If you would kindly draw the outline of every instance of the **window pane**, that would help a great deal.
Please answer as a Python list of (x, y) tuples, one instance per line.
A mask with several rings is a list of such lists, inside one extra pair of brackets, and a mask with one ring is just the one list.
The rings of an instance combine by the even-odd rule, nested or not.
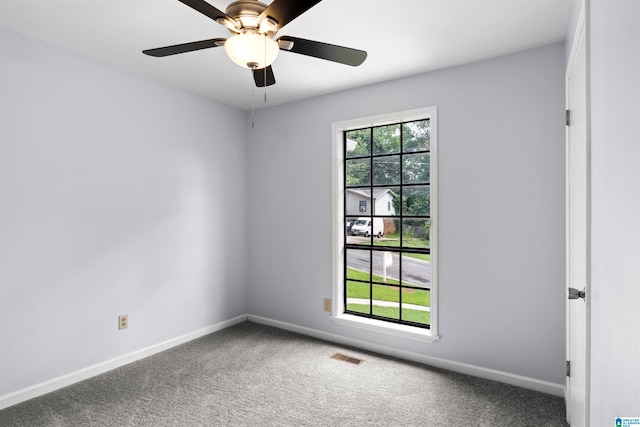
[(372, 239), (372, 232), (378, 233), (382, 234), (384, 225), (382, 218), (372, 218), (368, 216), (360, 216), (353, 222), (349, 231), (350, 235), (347, 239), (347, 243), (356, 244), (371, 245)]
[(384, 246), (399, 247), (400, 237), (400, 218), (383, 218), (383, 228), (384, 226), (383, 236), (379, 238), (375, 238), (373, 242), (373, 246)]
[(430, 307), (430, 291), (417, 289), (403, 288), (402, 297), (402, 303), (405, 308), (412, 308), (409, 306), (414, 306), (413, 308), (420, 310), (426, 311), (426, 308)]
[(403, 219), (402, 234), (402, 243), (403, 247), (416, 248), (429, 248), (430, 219)]
[(399, 265), (397, 253), (393, 253), (388, 251), (372, 251), (373, 271), (373, 281), (393, 285), (399, 285)]
[(369, 128), (364, 129), (354, 130), (346, 132), (346, 158), (358, 156), (369, 155), (370, 153), (370, 144), (371, 132)]
[(370, 251), (368, 250), (347, 249), (347, 279), (354, 279), (366, 281), (370, 281)]
[(373, 185), (400, 184), (400, 156), (385, 156), (381, 157), (373, 157)]
[(403, 216), (430, 216), (430, 185), (421, 185), (419, 186), (404, 187), (403, 192), (403, 201), (402, 212)]
[(361, 216), (371, 215), (369, 207), (370, 205), (370, 188), (352, 188), (350, 189), (346, 189), (346, 203), (345, 207), (346, 215)]
[(400, 124), (395, 125), (381, 126), (373, 128), (373, 154), (375, 155), (396, 153), (400, 152)]
[(426, 120), (404, 123), (402, 128), (403, 136), (403, 151), (406, 152), (429, 150), (430, 148), (430, 122), (428, 118)]
[(394, 286), (374, 285), (373, 288), (373, 314), (376, 315), (395, 319), (399, 319), (399, 288)]
[(351, 228), (355, 221), (356, 221), (357, 217), (347, 217), (345, 221), (345, 236), (347, 237), (351, 235)]
[(430, 291), (425, 290), (409, 289), (403, 288), (402, 295), (402, 320), (426, 324), (430, 324)]
[(413, 322), (427, 325), (430, 324), (430, 312), (422, 310), (416, 310), (412, 308), (406, 308), (403, 304), (402, 315), (402, 321)]
[(370, 286), (369, 284), (351, 281), (347, 281), (346, 285), (347, 295), (346, 306), (348, 310), (366, 314), (370, 314)]
[[(399, 197), (400, 191), (399, 187), (389, 187), (387, 188), (377, 188), (373, 189), (374, 202), (373, 206), (374, 210), (373, 214), (379, 216), (393, 216), (399, 213)], [(382, 234), (388, 234), (387, 232)]]
[(363, 159), (354, 159), (346, 161), (346, 185), (349, 187), (365, 185), (369, 185), (371, 181), (370, 160), (367, 158)]
[(430, 183), (430, 153), (421, 153), (419, 154), (411, 154), (403, 156), (403, 184)]
[(402, 253), (402, 284), (405, 285), (417, 286), (425, 288), (430, 288), (431, 267), (430, 258), (430, 254), (426, 254)]

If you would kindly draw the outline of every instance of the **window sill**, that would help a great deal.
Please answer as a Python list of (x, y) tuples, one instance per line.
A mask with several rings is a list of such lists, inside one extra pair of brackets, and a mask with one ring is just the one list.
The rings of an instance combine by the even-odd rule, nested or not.
[(346, 314), (340, 314), (331, 318), (337, 323), (343, 325), (360, 328), (379, 333), (430, 343), (438, 341), (439, 337), (432, 330), (403, 325)]

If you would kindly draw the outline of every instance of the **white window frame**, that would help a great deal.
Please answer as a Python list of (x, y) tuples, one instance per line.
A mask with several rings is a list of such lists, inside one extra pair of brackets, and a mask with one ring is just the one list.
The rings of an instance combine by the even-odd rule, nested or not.
[[(437, 110), (436, 106), (342, 121), (332, 123), (332, 261), (332, 319), (340, 324), (370, 330), (375, 332), (427, 342), (436, 342), (439, 338), (437, 331), (438, 324), (437, 307), (437, 263), (438, 247), (437, 243), (438, 217), (437, 197), (438, 191)], [(344, 313), (344, 249), (343, 245), (345, 228), (342, 222), (344, 217), (344, 172), (345, 163), (343, 146), (344, 140), (343, 133), (349, 130), (420, 120), (430, 118), (430, 158), (431, 232), (430, 236), (431, 288), (430, 329), (421, 328), (352, 315)]]

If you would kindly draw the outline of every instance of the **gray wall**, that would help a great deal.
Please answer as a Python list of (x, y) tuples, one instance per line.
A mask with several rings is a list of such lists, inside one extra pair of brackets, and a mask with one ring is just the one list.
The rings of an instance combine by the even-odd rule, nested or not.
[(615, 417), (624, 416), (640, 417), (640, 124), (640, 105), (640, 3), (636, 0), (589, 0), (588, 4), (587, 23), (590, 56), (589, 65), (589, 82), (591, 107), (592, 190), (591, 315), (591, 347), (590, 422), (592, 427), (611, 425)]
[[(3, 29), (1, 33), (1, 193), (0, 396), (197, 330), (247, 312), (246, 234), (247, 150), (244, 113), (192, 94), (180, 91)], [(116, 329), (118, 314), (128, 313), (130, 328), (120, 332)]]
[[(256, 315), (405, 350), (557, 383), (564, 384), (565, 323), (564, 256), (564, 91), (565, 45), (557, 44), (476, 63), (257, 111), (255, 128), (249, 134), (249, 239), (250, 283), (249, 312)], [(335, 324), (322, 309), (322, 298), (331, 296), (331, 122), (434, 105), (438, 106), (440, 191), (439, 196), (439, 324), (441, 340), (433, 344), (419, 343)]]

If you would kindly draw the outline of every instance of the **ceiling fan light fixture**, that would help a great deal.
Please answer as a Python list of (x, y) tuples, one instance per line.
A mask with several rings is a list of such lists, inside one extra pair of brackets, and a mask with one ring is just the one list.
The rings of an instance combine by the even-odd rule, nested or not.
[(266, 67), (273, 63), (277, 56), (279, 51), (279, 45), (270, 37), (253, 32), (243, 32), (245, 33), (235, 35), (227, 39), (224, 45), (224, 49), (231, 60), (238, 65), (245, 68), (254, 69), (261, 69)]

